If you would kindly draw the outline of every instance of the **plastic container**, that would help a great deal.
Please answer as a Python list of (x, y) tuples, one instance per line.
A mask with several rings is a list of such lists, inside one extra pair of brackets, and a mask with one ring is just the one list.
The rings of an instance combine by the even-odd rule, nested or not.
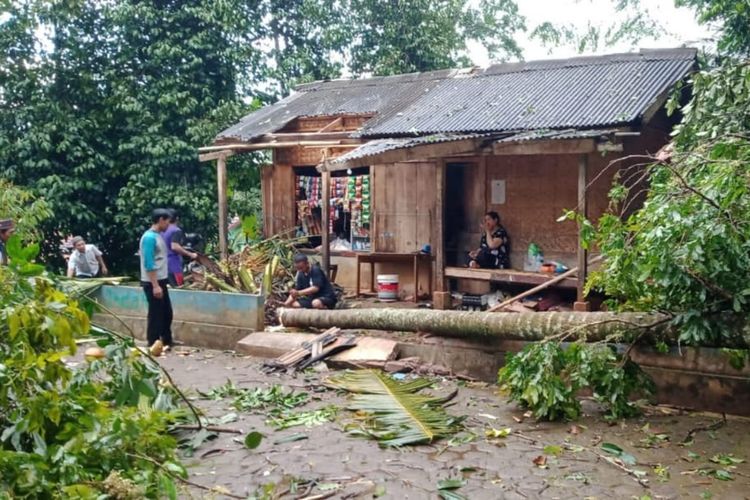
[(544, 262), (544, 258), (543, 253), (540, 247), (536, 244), (532, 242), (528, 248), (527, 255), (524, 264), (524, 271), (539, 272)]
[(377, 275), (377, 287), (378, 299), (385, 301), (394, 301), (398, 300), (399, 294), (399, 275)]

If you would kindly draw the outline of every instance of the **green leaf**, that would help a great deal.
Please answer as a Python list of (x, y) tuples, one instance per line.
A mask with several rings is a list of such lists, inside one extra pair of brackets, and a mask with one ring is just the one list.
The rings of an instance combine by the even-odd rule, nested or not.
[(254, 431), (247, 434), (244, 440), (245, 447), (249, 449), (254, 449), (258, 447), (262, 442), (263, 436), (260, 432)]
[(630, 465), (636, 465), (636, 458), (632, 455), (626, 452), (618, 446), (612, 443), (605, 442), (601, 445), (601, 449), (606, 452), (613, 455), (618, 458), (624, 463)]
[(561, 455), (563, 453), (563, 449), (561, 446), (557, 445), (547, 445), (543, 448), (543, 452), (548, 455), (557, 456)]
[(459, 478), (451, 478), (438, 481), (438, 489), (443, 490), (447, 490), (458, 489), (466, 484), (466, 480)]

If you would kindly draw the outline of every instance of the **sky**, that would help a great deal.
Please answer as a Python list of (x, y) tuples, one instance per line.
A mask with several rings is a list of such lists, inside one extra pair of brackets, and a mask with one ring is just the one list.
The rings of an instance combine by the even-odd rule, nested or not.
[[(672, 48), (684, 45), (700, 47), (702, 41), (711, 36), (710, 31), (696, 23), (694, 12), (687, 8), (675, 8), (673, 0), (640, 0), (640, 9), (646, 11), (652, 19), (656, 20), (664, 30), (663, 34), (655, 38), (642, 39), (636, 46), (626, 43), (608, 47), (601, 47), (595, 52), (589, 52), (586, 54), (600, 54), (632, 51), (641, 48)], [(616, 13), (613, 0), (518, 0), (520, 13), (525, 17), (530, 30), (545, 21), (550, 21), (558, 25), (571, 24), (581, 29), (585, 28), (588, 21), (597, 26), (610, 26), (614, 21), (626, 19), (627, 13)], [(530, 60), (573, 57), (579, 54), (570, 46), (552, 48), (544, 47), (539, 41), (524, 37), (521, 43), (525, 60)], [(484, 48), (480, 44), (474, 43), (470, 45), (470, 55), (474, 63), (479, 66), (486, 66), (491, 63)], [(473, 4), (478, 0), (470, 0)]]

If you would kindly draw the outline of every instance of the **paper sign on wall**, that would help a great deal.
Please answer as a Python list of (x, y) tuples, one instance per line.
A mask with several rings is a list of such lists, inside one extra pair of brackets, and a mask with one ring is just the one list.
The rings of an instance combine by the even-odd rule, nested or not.
[(491, 181), (491, 204), (496, 205), (500, 205), (505, 204), (506, 198), (506, 182), (504, 179), (500, 180), (496, 179)]

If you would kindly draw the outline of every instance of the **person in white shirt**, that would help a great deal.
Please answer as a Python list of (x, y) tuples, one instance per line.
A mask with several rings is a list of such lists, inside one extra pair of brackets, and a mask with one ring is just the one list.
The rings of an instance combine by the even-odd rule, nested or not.
[(69, 258), (67, 274), (68, 277), (85, 278), (89, 278), (96, 277), (101, 270), (102, 275), (108, 275), (108, 270), (102, 257), (102, 253), (95, 245), (87, 244), (81, 236), (75, 236), (72, 241), (74, 249)]

